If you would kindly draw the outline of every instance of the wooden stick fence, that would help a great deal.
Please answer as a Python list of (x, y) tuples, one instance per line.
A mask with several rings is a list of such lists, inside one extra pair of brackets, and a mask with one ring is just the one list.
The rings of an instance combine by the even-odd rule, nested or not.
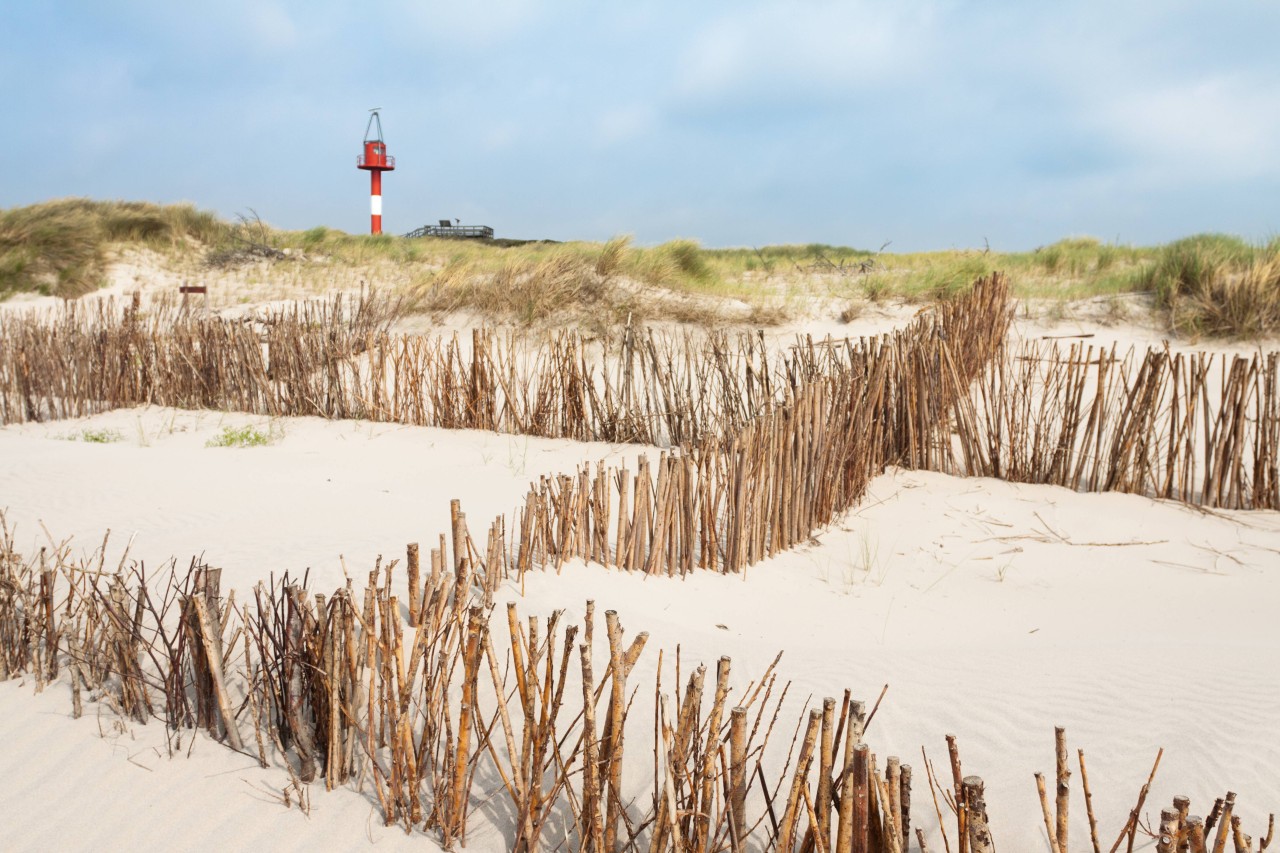
[[(537, 341), (475, 329), (470, 341), (390, 334), (386, 327), (396, 310), (375, 296), (298, 305), (250, 323), (183, 314), (162, 303), (146, 314), (136, 306), (68, 304), (60, 315), (11, 314), (0, 317), (0, 423), (63, 419), (126, 406), (149, 404), (234, 410), (273, 416), (314, 415), (458, 428), (478, 428), (542, 436), (686, 446), (706, 437), (732, 434), (769, 409), (796, 395), (809, 381), (858, 369), (868, 342), (803, 342), (781, 354), (771, 353), (760, 334), (666, 334), (627, 327), (616, 344), (598, 344), (576, 332), (557, 332)], [(899, 344), (930, 338), (967, 341), (957, 359), (967, 368), (991, 358), (1007, 325), (1007, 287), (995, 279), (964, 299), (916, 319)]]
[[(574, 666), (576, 627), (507, 615), (508, 652), (500, 656), (490, 631), (489, 600), (503, 576), (576, 557), (662, 575), (699, 569), (737, 571), (803, 540), (862, 496), (869, 479), (889, 464), (1158, 495), (1225, 507), (1277, 507), (1277, 357), (1237, 359), (1214, 375), (1210, 359), (1151, 352), (1140, 363), (1131, 355), (1002, 350), (1010, 308), (1004, 280), (994, 277), (897, 333), (859, 342), (805, 342), (773, 355), (756, 336), (665, 337), (629, 329), (616, 350), (595, 350), (581, 337), (562, 333), (536, 349), (477, 330), (469, 345), (388, 335), (390, 310), (373, 300), (301, 307), (250, 325), (102, 307), (90, 315), (71, 308), (53, 325), (26, 318), (0, 320), (0, 419), (7, 423), (74, 416), (139, 403), (226, 408), (276, 415), (312, 414), (676, 445), (655, 466), (641, 456), (635, 473), (595, 466), (533, 485), (508, 548), (501, 520), (477, 550), (455, 505), (450, 561), (444, 536), (423, 579), (417, 549), (409, 551), (409, 640), (388, 566), (375, 568), (361, 596), (349, 584), (326, 599), (287, 577), (254, 590), (253, 606), (221, 598), (219, 571), (195, 563), (154, 598), (142, 571), (75, 565), (59, 548), (23, 562), (6, 531), (0, 555), (0, 679), (30, 673), (39, 687), (67, 676), (78, 716), (84, 690), (133, 720), (164, 719), (178, 747), (184, 730), (197, 726), (263, 762), (284, 755), (303, 782), (369, 785), (388, 822), (436, 830), (446, 844), (464, 843), (471, 809), (495, 791), (509, 797), (514, 849), (531, 850), (568, 840), (580, 849), (739, 850), (760, 845), (789, 850), (906, 850), (910, 842), (911, 769), (890, 756), (882, 774), (865, 744), (862, 704), (828, 700), (797, 727), (785, 767), (770, 788), (763, 755), (783, 700), (772, 669), (731, 707), (728, 659), (719, 662), (707, 716), (703, 668), (669, 694), (655, 683), (652, 792), (647, 812), (623, 786), (629, 675), (646, 644), (643, 633), (627, 643), (615, 615), (605, 614), (609, 659), (597, 678), (590, 606)], [(956, 816), (958, 850), (993, 850), (980, 778), (962, 776), (952, 740), (953, 789), (941, 796)], [(1162, 818), (1161, 843), (1199, 850), (1217, 821), (1215, 848), (1253, 849), (1230, 815), (1232, 796), (1201, 823), (1182, 810)], [(1065, 849), (1064, 747), (1060, 740), (1056, 825), (1044, 808), (1051, 848)]]
[(1047, 483), (1084, 491), (1121, 491), (1233, 509), (1280, 509), (1280, 396), (1277, 392), (1280, 353), (1216, 359), (1211, 355), (1174, 354), (1166, 350), (1151, 350), (1142, 355), (1075, 346), (1066, 351), (1030, 346), (996, 359), (973, 393), (955, 395), (954, 444), (960, 449), (941, 470), (1024, 482)]
[[(377, 417), (452, 426), (498, 427), (579, 438), (688, 437), (683, 449), (662, 456), (654, 473), (642, 457), (634, 481), (627, 469), (583, 471), (536, 485), (519, 515), (518, 570), (579, 556), (651, 573), (681, 574), (696, 567), (735, 572), (806, 539), (862, 495), (870, 478), (892, 462), (919, 465), (939, 464), (935, 424), (1001, 345), (1009, 319), (1007, 285), (997, 276), (978, 282), (968, 296), (921, 316), (906, 329), (880, 338), (820, 347), (810, 339), (772, 362), (758, 337), (708, 337), (704, 354), (692, 337), (662, 338), (628, 329), (611, 369), (607, 354), (596, 375), (582, 337), (560, 334), (519, 367), (511, 341), (499, 347), (485, 331), (475, 332), (470, 361), (464, 361), (457, 339), (435, 349), (414, 338), (391, 339), (368, 328), (387, 313), (366, 302), (284, 313), (268, 323), (265, 344), (241, 324), (205, 320), (146, 322), (132, 306), (118, 318), (104, 307), (87, 320), (70, 310), (49, 336), (32, 320), (11, 323), (15, 345), (0, 350), (40, 369), (0, 371), (11, 379), (7, 416), (62, 415), (132, 402), (227, 406), (255, 411)], [(126, 372), (102, 372), (113, 361), (135, 366)], [(941, 380), (944, 366), (957, 385)]]
[[(805, 540), (862, 497), (871, 478), (890, 464), (937, 468), (951, 464), (952, 452), (940, 427), (999, 348), (1008, 324), (1008, 299), (1004, 281), (995, 276), (976, 285), (968, 301), (958, 301), (896, 333), (835, 348), (801, 346), (784, 362), (786, 394), (737, 429), (723, 429), (659, 457), (655, 471), (645, 456), (639, 458), (634, 476), (628, 468), (582, 467), (572, 475), (545, 477), (532, 486), (517, 516), (515, 561), (518, 573), (577, 557), (645, 573), (675, 575), (702, 568), (734, 573)], [(946, 341), (962, 336), (965, 343), (954, 350)]]
[(302, 415), (366, 419), (451, 428), (480, 428), (543, 436), (674, 444), (745, 421), (776, 395), (763, 341), (754, 335), (666, 336), (628, 328), (618, 348), (600, 348), (576, 333), (557, 333), (540, 343), (477, 329), (469, 341), (389, 334), (384, 326), (392, 311), (371, 298), (353, 304), (301, 305), (250, 323), (157, 310), (146, 314), (131, 305), (121, 311), (106, 302), (90, 307), (70, 303), (60, 316), (10, 315), (0, 318), (0, 423), (54, 420), (141, 404), (228, 409), (273, 416)]
[[(349, 581), (326, 598), (289, 576), (256, 586), (251, 599), (237, 603), (234, 590), (223, 597), (219, 570), (193, 563), (184, 574), (170, 568), (158, 589), (137, 565), (103, 566), (104, 549), (77, 563), (63, 545), (24, 559), (0, 515), (0, 679), (30, 676), (39, 690), (70, 682), (73, 715), (82, 713), (82, 692), (142, 724), (156, 718), (167, 727), (171, 752), (196, 728), (268, 766), (281, 762), (298, 785), (354, 786), (376, 800), (386, 824), (435, 833), (445, 846), (462, 845), (477, 821), (501, 827), (510, 849), (729, 851), (760, 849), (854, 853), (909, 850), (912, 834), (913, 773), (894, 755), (879, 764), (864, 738), (874, 714), (848, 692), (803, 712), (789, 745), (774, 737), (787, 692), (774, 665), (737, 691), (729, 657), (718, 660), (713, 677), (699, 665), (686, 678), (665, 689), (661, 664), (654, 684), (653, 725), (637, 724), (629, 677), (648, 644), (644, 632), (628, 637), (615, 612), (605, 612), (605, 659), (596, 664), (595, 609), (588, 601), (582, 626), (563, 624), (562, 613), (521, 621), (514, 602), (496, 623), (466, 530), (451, 556), (444, 536), (406, 618), (394, 593), (396, 563), (376, 566), (359, 594)], [(948, 788), (924, 755), (924, 774), (946, 850), (953, 849), (940, 800), (955, 817), (956, 851), (994, 851), (981, 778), (962, 774), (955, 738), (947, 737), (953, 778)], [(1273, 837), (1273, 820), (1256, 847), (1232, 812), (1236, 794), (1229, 793), (1204, 820), (1190, 814), (1186, 797), (1161, 814), (1157, 850), (1206, 850), (1265, 851)], [(1065, 851), (1070, 789), (1065, 733), (1057, 730), (1054, 809), (1036, 773), (1051, 849)], [(1150, 778), (1113, 848), (1134, 843)], [(1082, 751), (1080, 767), (1094, 850), (1101, 851)], [(627, 767), (652, 767), (648, 793), (626, 785)], [(920, 851), (929, 850), (922, 827), (915, 826)]]
[[(1122, 490), (1234, 509), (1280, 507), (1280, 396), (1277, 392), (1277, 354), (1221, 361), (1154, 350), (1143, 356), (1082, 348), (1006, 350), (1003, 343), (1011, 312), (1005, 280), (993, 275), (959, 299), (939, 305), (898, 333), (856, 341), (803, 341), (781, 352), (770, 352), (760, 335), (668, 335), (628, 328), (616, 344), (598, 345), (571, 331), (553, 334), (541, 343), (476, 329), (470, 341), (391, 335), (386, 330), (396, 308), (378, 297), (295, 306), (251, 323), (190, 316), (162, 303), (145, 314), (136, 307), (68, 305), (54, 320), (33, 315), (0, 317), (0, 423), (63, 418), (145, 403), (237, 410), (274, 416), (314, 415), (670, 446), (698, 476), (670, 480), (668, 497), (631, 491), (625, 508), (673, 519), (666, 502), (697, 509), (703, 531), (683, 530), (699, 540), (697, 563), (736, 570), (762, 547), (762, 534), (719, 529), (748, 522), (723, 518), (730, 509), (767, 507), (761, 491), (740, 494), (717, 482), (701, 483), (707, 472), (763, 471), (775, 493), (797, 475), (827, 481), (829, 471), (799, 471), (809, 461), (867, 467), (872, 474), (891, 464), (1096, 490)], [(860, 475), (849, 475), (812, 515), (821, 524), (858, 497)], [(684, 493), (691, 488), (704, 497), (722, 490), (738, 500), (711, 499), (721, 518)], [(853, 424), (871, 427), (876, 436), (839, 436)], [(662, 463), (647, 485), (654, 488), (666, 469)], [(796, 538), (768, 534), (784, 548)], [(653, 542), (647, 529), (631, 543)], [(619, 485), (609, 502), (622, 507)], [(632, 567), (626, 554), (611, 561)]]
[[(829, 701), (799, 726), (785, 768), (770, 788), (763, 756), (782, 701), (772, 669), (739, 706), (729, 705), (729, 662), (720, 662), (706, 718), (703, 669), (669, 694), (655, 684), (652, 792), (647, 812), (623, 786), (629, 675), (646, 644), (606, 613), (607, 665), (594, 665), (590, 608), (575, 665), (576, 627), (507, 615), (508, 651), (499, 658), (486, 604), (503, 576), (578, 557), (654, 574), (682, 574), (697, 568), (736, 572), (804, 539), (862, 496), (870, 478), (890, 464), (1147, 493), (1224, 506), (1277, 506), (1276, 357), (1236, 360), (1214, 377), (1209, 360), (1149, 353), (1143, 361), (1092, 352), (1010, 354), (1002, 349), (1010, 308), (1004, 280), (996, 276), (896, 333), (858, 342), (803, 342), (782, 354), (770, 354), (758, 336), (665, 337), (629, 329), (615, 351), (566, 333), (533, 350), (481, 330), (464, 344), (388, 335), (389, 310), (374, 300), (297, 308), (270, 318), (260, 327), (157, 313), (69, 310), (53, 325), (28, 319), (0, 321), (0, 420), (7, 422), (76, 416), (138, 403), (229, 408), (274, 415), (311, 414), (676, 445), (652, 467), (642, 456), (635, 472), (598, 466), (534, 484), (510, 538), (497, 522), (477, 549), (456, 506), (450, 548), (442, 536), (424, 580), (416, 549), (409, 552), (409, 640), (392, 587), (393, 565), (376, 568), (361, 596), (349, 585), (326, 598), (287, 578), (255, 589), (252, 606), (221, 598), (218, 570), (194, 564), (154, 599), (141, 571), (74, 565), (57, 549), (30, 563), (0, 548), (0, 678), (29, 672), (40, 687), (66, 673), (78, 714), (83, 690), (139, 722), (159, 716), (174, 734), (196, 726), (263, 761), (286, 754), (303, 782), (370, 785), (388, 823), (435, 829), (446, 844), (463, 843), (477, 791), (504, 792), (510, 802), (515, 849), (530, 850), (568, 839), (582, 849), (739, 850), (762, 843), (789, 850), (905, 850), (910, 842), (910, 769), (890, 757), (881, 773), (863, 741), (860, 703)], [(981, 780), (961, 776), (953, 748), (954, 789), (942, 797), (956, 813), (958, 850), (991, 850)], [(1169, 825), (1195, 850), (1197, 824), (1188, 817)], [(1236, 850), (1252, 849), (1236, 827)]]

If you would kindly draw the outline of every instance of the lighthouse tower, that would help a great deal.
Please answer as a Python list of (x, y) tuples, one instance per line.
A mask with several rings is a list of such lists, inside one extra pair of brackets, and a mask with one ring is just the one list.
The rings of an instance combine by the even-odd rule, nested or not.
[(358, 157), (357, 168), (370, 171), (371, 183), (371, 234), (382, 234), (381, 220), (382, 216), (381, 191), (381, 172), (395, 170), (395, 158), (387, 155), (380, 119), (379, 108), (373, 108), (366, 130), (363, 146), (363, 153)]

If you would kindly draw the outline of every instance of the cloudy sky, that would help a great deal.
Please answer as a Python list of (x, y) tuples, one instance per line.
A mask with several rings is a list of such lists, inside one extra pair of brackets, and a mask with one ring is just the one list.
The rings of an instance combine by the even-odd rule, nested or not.
[(977, 246), (1023, 250), (1075, 234), (1144, 245), (1210, 229), (1260, 239), (1280, 233), (1280, 6), (1276, 0), (1077, 2), (874, 0), (762, 2), (588, 2), (584, 0), (387, 0), (379, 2), (236, 0), (56, 0), (5, 4), (0, 11), (0, 104), (6, 119), (0, 154), (0, 208), (68, 195), (197, 203), (229, 217), (251, 208), (278, 227), (367, 230), (368, 176), (355, 168), (369, 107), (382, 106), (386, 141), (399, 166), (384, 179), (385, 228), (397, 233), (446, 216), (493, 227), (504, 236), (599, 239), (630, 233), (642, 244), (689, 236), (712, 246), (815, 242), (908, 250)]

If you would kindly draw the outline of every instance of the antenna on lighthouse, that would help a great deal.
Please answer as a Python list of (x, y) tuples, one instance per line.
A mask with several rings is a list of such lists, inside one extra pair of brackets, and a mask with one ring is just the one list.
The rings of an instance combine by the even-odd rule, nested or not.
[(371, 108), (363, 145), (363, 153), (358, 157), (357, 168), (370, 171), (371, 183), (371, 234), (382, 234), (381, 219), (382, 215), (381, 192), (381, 172), (395, 170), (395, 158), (387, 155), (380, 118), (380, 107)]
[[(380, 113), (381, 107), (376, 107), (369, 110), (370, 116), (365, 135), (365, 141), (382, 141), (383, 136), (380, 120)], [(377, 130), (376, 135), (371, 135), (371, 131), (376, 126)]]

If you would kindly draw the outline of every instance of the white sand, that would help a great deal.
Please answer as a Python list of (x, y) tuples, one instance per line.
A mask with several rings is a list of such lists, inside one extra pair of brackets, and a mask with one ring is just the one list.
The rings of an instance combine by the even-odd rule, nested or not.
[[(997, 841), (1003, 851), (1046, 850), (1031, 773), (1053, 771), (1053, 725), (1066, 725), (1072, 746), (1085, 748), (1105, 846), (1114, 839), (1160, 745), (1168, 748), (1147, 807), (1153, 816), (1176, 792), (1190, 795), (1199, 814), (1231, 786), (1248, 830), (1258, 833), (1280, 798), (1280, 678), (1273, 661), (1280, 644), (1280, 513), (1208, 513), (1128, 495), (1082, 495), (1055, 488), (892, 471), (874, 482), (867, 501), (809, 546), (751, 568), (744, 578), (701, 573), (683, 581), (627, 575), (579, 563), (529, 578), (522, 613), (543, 615), (560, 608), (579, 623), (585, 598), (618, 610), (628, 630), (652, 633), (632, 684), (651, 684), (659, 648), (681, 647), (686, 669), (729, 653), (739, 688), (784, 649), (782, 672), (794, 681), (791, 721), (806, 695), (837, 695), (846, 687), (871, 702), (886, 681), (892, 687), (867, 737), (878, 755), (897, 754), (917, 768), (915, 821), (934, 827), (918, 751), (923, 744), (940, 768), (945, 762), (944, 733), (958, 735), (966, 770), (985, 777)], [(198, 551), (225, 569), (224, 586), (246, 587), (269, 573), (312, 567), (313, 588), (324, 591), (341, 581), (340, 553), (358, 579), (377, 554), (399, 557), (408, 541), (428, 542), (445, 530), (449, 498), (460, 498), (477, 538), (495, 514), (512, 512), (538, 474), (570, 472), (579, 461), (632, 459), (639, 448), (311, 419), (277, 421), (278, 442), (266, 448), (206, 448), (223, 424), (268, 424), (263, 418), (151, 409), (116, 412), (81, 421), (0, 429), (0, 499), (24, 549), (46, 543), (38, 522), (90, 552), (107, 528), (150, 566)], [(0, 789), (7, 810), (22, 816), (3, 841), (5, 849), (285, 849), (432, 846), (381, 825), (370, 795), (313, 787), (310, 819), (251, 789), (250, 783), (277, 791), (288, 781), (281, 768), (264, 770), (206, 740), (197, 738), (193, 760), (166, 758), (161, 725), (118, 727), (109, 710), (72, 722), (65, 683), (35, 698), (29, 681), (0, 685)], [(117, 430), (122, 439), (105, 445), (60, 439), (87, 430)], [(503, 850), (498, 831), (478, 828), (467, 849)], [(1078, 787), (1073, 800), (1073, 849), (1088, 837)]]
[(354, 791), (342, 789), (325, 794), (322, 784), (311, 786), (311, 811), (307, 817), (295, 805), (286, 811), (279, 791), (290, 782), (284, 768), (260, 769), (256, 763), (204, 738), (197, 738), (189, 759), (185, 755), (191, 739), (184, 733), (182, 756), (168, 758), (164, 727), (155, 721), (145, 726), (120, 724), (111, 710), (89, 705), (80, 721), (69, 719), (69, 695), (65, 682), (33, 696), (33, 680), (0, 683), (0, 800), (4, 803), (5, 827), (0, 847), (7, 851), (69, 851), (352, 850), (374, 845), (380, 850), (436, 851), (441, 848), (420, 832), (408, 838), (402, 829), (384, 827), (374, 804)]
[[(530, 483), (542, 476), (571, 472), (580, 461), (601, 459), (615, 465), (645, 450), (632, 445), (584, 444), (474, 431), (452, 431), (353, 421), (332, 422), (317, 418), (272, 419), (257, 416), (153, 408), (114, 411), (88, 419), (16, 426), (0, 429), (0, 505), (17, 524), (25, 549), (50, 544), (38, 525), (41, 518), (56, 538), (74, 537), (78, 553), (95, 549), (109, 528), (115, 547), (107, 550), (114, 560), (135, 533), (132, 555), (156, 562), (174, 555), (182, 561), (202, 552), (210, 564), (223, 567), (225, 582), (245, 588), (273, 572), (310, 570), (317, 587), (340, 585), (343, 577), (339, 557), (345, 557), (351, 574), (360, 579), (378, 555), (403, 559), (405, 543), (421, 539), (424, 544), (449, 528), (449, 499), (459, 499), (474, 535), (480, 542), (492, 520), (521, 506)], [(268, 447), (206, 447), (226, 429), (247, 426), (276, 437)], [(84, 441), (84, 431), (120, 437), (106, 444)]]
[[(1247, 830), (1258, 834), (1280, 797), (1280, 674), (1273, 663), (1280, 639), (1280, 513), (1209, 513), (1126, 495), (1078, 495), (1062, 489), (892, 471), (874, 482), (868, 500), (807, 547), (751, 568), (744, 579), (701, 573), (682, 581), (626, 575), (579, 563), (528, 579), (522, 613), (543, 615), (565, 607), (567, 620), (580, 622), (585, 599), (619, 611), (628, 630), (652, 633), (632, 684), (651, 684), (659, 648), (682, 651), (685, 669), (729, 653), (738, 689), (783, 650), (782, 673), (793, 681), (789, 725), (807, 696), (837, 695), (846, 687), (870, 702), (887, 682), (891, 689), (867, 737), (879, 755), (897, 754), (917, 768), (914, 816), (941, 850), (919, 759), (922, 744), (945, 774), (945, 733), (958, 735), (966, 770), (985, 777), (997, 843), (1003, 851), (1046, 850), (1031, 773), (1053, 771), (1052, 726), (1067, 725), (1071, 746), (1086, 749), (1104, 849), (1113, 841), (1160, 745), (1168, 748), (1146, 810), (1154, 817), (1174, 794), (1188, 794), (1201, 815), (1230, 785)], [(224, 568), (224, 585), (244, 589), (270, 574), (311, 568), (312, 588), (323, 592), (341, 583), (343, 562), (359, 580), (378, 554), (397, 559), (408, 541), (430, 542), (447, 527), (448, 499), (459, 498), (478, 539), (494, 516), (517, 508), (532, 478), (571, 471), (581, 462), (630, 460), (644, 449), (382, 425), (151, 410), (118, 411), (82, 421), (0, 428), (0, 500), (24, 550), (48, 544), (40, 522), (58, 539), (74, 536), (76, 551), (93, 551), (110, 528), (113, 560), (132, 538), (131, 555), (155, 569), (174, 556), (183, 564), (195, 553)], [(0, 684), (0, 795), (9, 816), (0, 846), (5, 850), (264, 849), (437, 849), (427, 838), (384, 827), (370, 794), (311, 786), (311, 817), (284, 808), (277, 795), (289, 779), (280, 765), (266, 770), (199, 736), (191, 759), (169, 758), (163, 726), (127, 724), (95, 705), (73, 722), (65, 682), (35, 697), (30, 679)], [(1023, 308), (1013, 337), (1120, 348), (1162, 346), (1167, 336), (1137, 298)], [(256, 299), (267, 271), (251, 266), (224, 276), (134, 253), (115, 265), (107, 295), (171, 293), (183, 281), (217, 279), (216, 309), (233, 312)], [(842, 324), (829, 309), (768, 333), (784, 346), (798, 333), (857, 338), (907, 323), (919, 306), (885, 304)], [(278, 434), (269, 448), (221, 449), (204, 446), (225, 426), (246, 424)], [(468, 850), (503, 850), (502, 827), (475, 827)], [(1073, 792), (1072, 849), (1083, 849), (1087, 831), (1078, 785)], [(0, 303), (0, 311), (57, 306), (58, 299), (26, 298)], [(103, 445), (82, 441), (84, 431), (112, 430), (120, 439)], [(1256, 342), (1214, 346), (1224, 354), (1251, 354)], [(336, 269), (328, 287), (357, 287)], [(1173, 341), (1175, 349), (1199, 350), (1198, 341)], [(456, 316), (445, 330), (474, 324)], [(643, 694), (633, 713), (649, 714)]]

